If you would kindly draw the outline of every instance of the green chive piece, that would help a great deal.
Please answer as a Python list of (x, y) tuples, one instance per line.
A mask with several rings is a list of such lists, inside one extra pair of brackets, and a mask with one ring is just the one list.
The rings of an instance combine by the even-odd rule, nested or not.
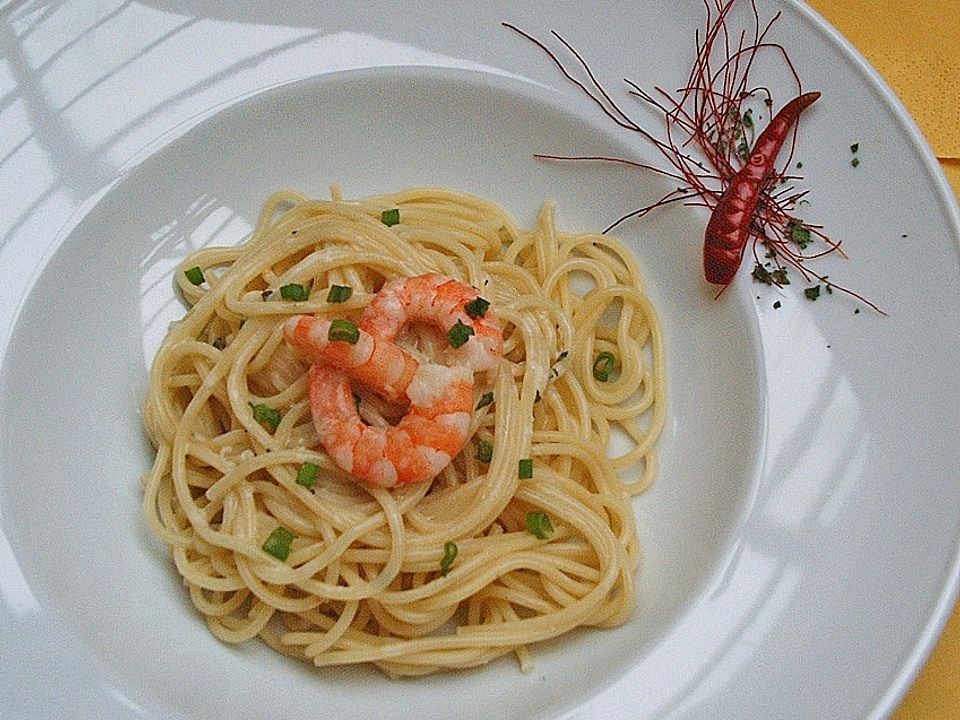
[(483, 394), (476, 405), (475, 409), (478, 410), (491, 404), (494, 400), (494, 396), (492, 391)]
[(309, 297), (309, 290), (301, 284), (297, 283), (292, 283), (280, 287), (280, 294), (282, 299), (293, 301), (306, 301)]
[(474, 333), (474, 329), (470, 326), (465, 324), (458, 320), (456, 324), (449, 329), (446, 335), (452, 347), (459, 348), (465, 344)]
[(292, 542), (296, 536), (289, 530), (282, 526), (277, 526), (271, 533), (263, 544), (262, 549), (269, 554), (281, 561), (285, 561), (289, 555)]
[(398, 208), (382, 211), (381, 219), (384, 224), (389, 227), (396, 225), (400, 222), (400, 212)]
[(812, 287), (806, 288), (804, 290), (804, 294), (806, 298), (812, 301), (817, 300), (820, 294), (821, 286), (817, 285)]
[(533, 460), (530, 458), (519, 459), (518, 466), (518, 479), (528, 479), (532, 478), (533, 472)]
[(542, 540), (547, 539), (548, 534), (553, 533), (554, 529), (548, 516), (543, 511), (531, 511), (526, 514), (526, 526), (528, 531), (537, 538)]
[(328, 293), (326, 300), (329, 303), (341, 303), (346, 301), (351, 297), (353, 292), (352, 287), (348, 286), (332, 285)]
[(296, 483), (307, 488), (312, 488), (315, 484), (315, 483), (318, 476), (319, 466), (311, 462), (304, 462), (299, 469), (297, 474)]
[(476, 460), (486, 464), (491, 463), (493, 451), (493, 447), (491, 443), (485, 440), (478, 440)]
[(490, 305), (490, 302), (481, 297), (478, 297), (473, 300), (465, 304), (464, 309), (469, 317), (474, 318), (483, 317)]
[(614, 355), (607, 350), (598, 354), (593, 364), (593, 374), (595, 379), (601, 382), (608, 382), (610, 374), (615, 368), (616, 360)]
[(452, 541), (448, 541), (444, 544), (443, 555), (440, 564), (440, 572), (442, 576), (446, 576), (448, 573), (452, 564), (457, 556), (458, 552), (458, 546)]
[(331, 322), (328, 332), (328, 340), (333, 341), (344, 341), (355, 345), (359, 340), (359, 329), (353, 322), (343, 319), (336, 319)]
[(266, 423), (275, 431), (280, 422), (282, 417), (281, 413), (277, 410), (263, 403), (255, 404), (252, 402), (248, 402), (252, 410), (254, 418), (257, 422)]
[(203, 271), (198, 265), (184, 271), (184, 273), (189, 282), (196, 286), (200, 285), (205, 281), (205, 277)]

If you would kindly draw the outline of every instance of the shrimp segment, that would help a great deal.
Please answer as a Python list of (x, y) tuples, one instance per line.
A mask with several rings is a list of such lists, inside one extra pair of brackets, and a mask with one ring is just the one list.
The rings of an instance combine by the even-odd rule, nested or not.
[(359, 415), (347, 372), (323, 363), (315, 363), (309, 371), (309, 401), (314, 424), (324, 449), (338, 466), (356, 478), (377, 486), (392, 487), (429, 480), (442, 470), (467, 442), (473, 398), (472, 373), (465, 368), (449, 367), (428, 363), (419, 366), (409, 384), (410, 410), (395, 426), (373, 427), (365, 424)]
[(284, 335), (288, 343), (300, 349), (315, 362), (326, 363), (341, 369), (351, 378), (365, 385), (388, 401), (403, 402), (407, 401), (406, 390), (418, 366), (418, 360), (393, 342), (383, 340), (360, 329), (357, 342), (353, 344), (343, 341), (330, 341), (328, 337), (331, 320), (300, 315), (291, 317), (284, 325)]
[(502, 355), (503, 342), (499, 320), (495, 312), (488, 307), (481, 313), (471, 317), (466, 308), (468, 304), (479, 299), (479, 292), (467, 284), (433, 273), (413, 277), (395, 279), (385, 283), (361, 316), (358, 327), (381, 339), (395, 340), (404, 326), (411, 322), (429, 323), (445, 334), (459, 321), (474, 332), (460, 348), (450, 348), (446, 354), (451, 363), (465, 366), (479, 372), (489, 372), (496, 368)]
[[(355, 343), (329, 339), (331, 320), (295, 315), (283, 325), (287, 342), (305, 352), (314, 363), (309, 372), (309, 406), (320, 443), (336, 465), (359, 480), (385, 488), (431, 480), (462, 450), (468, 439), (474, 402), (474, 373), (495, 371), (502, 356), (503, 341), (498, 318), (473, 287), (435, 274), (387, 281), (361, 316)], [(394, 342), (406, 325), (412, 322), (428, 324), (447, 334), (459, 322), (468, 327), (466, 341), (454, 346), (454, 338), (442, 341), (435, 353), (450, 364), (421, 361)], [(395, 426), (371, 427), (361, 419), (350, 381), (359, 382), (387, 401), (409, 403), (409, 410)]]

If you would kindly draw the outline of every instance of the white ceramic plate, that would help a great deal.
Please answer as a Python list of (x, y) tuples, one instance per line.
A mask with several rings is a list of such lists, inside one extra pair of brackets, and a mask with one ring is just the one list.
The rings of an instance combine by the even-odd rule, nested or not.
[[(794, 3), (760, 2), (761, 15), (782, 11), (774, 36), (788, 47), (806, 86), (825, 95), (806, 115), (797, 151), (810, 192), (809, 216), (843, 241), (851, 260), (828, 259), (818, 268), (884, 306), (886, 319), (836, 295), (810, 303), (795, 285), (778, 294), (750, 282), (748, 266), (717, 302), (699, 278), (703, 212), (679, 206), (620, 228), (643, 266), (667, 334), (671, 410), (657, 485), (635, 503), (645, 552), (636, 618), (617, 630), (578, 633), (535, 649), (536, 670), (524, 676), (509, 658), (472, 672), (395, 683), (364, 667), (315, 672), (257, 645), (226, 648), (205, 631), (165, 554), (141, 521), (139, 477), (152, 459), (138, 414), (150, 359), (169, 322), (183, 312), (170, 280), (176, 263), (197, 245), (237, 242), (248, 232), (268, 192), (285, 185), (320, 196), (335, 182), (351, 197), (424, 183), (455, 187), (496, 200), (529, 223), (544, 200), (557, 201), (560, 223), (570, 230), (596, 229), (670, 186), (627, 168), (537, 163), (532, 152), (586, 152), (652, 160), (651, 149), (613, 127), (528, 44), (499, 25), (507, 19), (544, 37), (552, 27), (569, 35), (613, 87), (625, 73), (645, 86), (678, 86), (686, 75), (702, 10), (698, 2), (549, 3), (518, 10), (509, 3), (449, 3), (428, 12), (400, 2), (327, 10), (320, 5), (168, 2), (27, 3), (4, 10), (0, 81), (0, 328), (0, 713), (6, 717), (294, 718), (307, 714), (351, 718), (760, 717), (877, 718), (892, 710), (937, 636), (956, 596), (960, 529), (960, 391), (953, 376), (960, 365), (960, 224), (956, 204), (912, 121), (865, 63), (815, 15)], [(851, 168), (849, 146), (856, 141), (861, 166)]]

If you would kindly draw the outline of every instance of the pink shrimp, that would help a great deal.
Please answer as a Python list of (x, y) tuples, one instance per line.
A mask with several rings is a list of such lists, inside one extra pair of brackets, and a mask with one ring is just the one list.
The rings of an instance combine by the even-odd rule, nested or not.
[(753, 221), (761, 194), (774, 169), (777, 156), (791, 128), (803, 110), (820, 97), (820, 92), (809, 92), (794, 98), (781, 109), (758, 137), (746, 162), (732, 178), (714, 208), (706, 228), (703, 255), (705, 278), (711, 284), (728, 285), (736, 273), (752, 230)]
[(503, 342), (499, 319), (486, 300), (480, 297), (478, 291), (467, 284), (433, 273), (407, 278), (399, 278), (386, 282), (360, 317), (359, 327), (378, 338), (394, 341), (407, 323), (416, 322), (432, 324), (454, 342), (450, 334), (459, 323), (464, 326), (463, 335), (465, 340), (461, 345), (447, 348), (446, 357), (452, 364), (459, 364), (478, 372), (488, 372), (496, 368), (502, 355)]
[[(283, 330), (288, 343), (303, 350), (316, 363), (310, 368), (308, 396), (312, 417), (322, 446), (335, 464), (358, 479), (378, 486), (391, 487), (433, 479), (467, 443), (474, 400), (474, 374), (495, 371), (502, 356), (503, 342), (498, 317), (473, 287), (438, 275), (430, 274), (387, 282), (364, 311), (357, 326), (349, 322), (349, 339), (330, 339), (333, 321), (298, 315), (288, 319)], [(409, 402), (409, 409), (396, 425), (378, 428), (363, 423), (353, 394), (352, 379), (391, 402)], [(438, 354), (452, 365), (422, 362), (394, 342), (410, 322), (432, 325), (447, 336)]]
[(392, 487), (429, 480), (436, 476), (467, 443), (473, 403), (472, 373), (466, 368), (424, 363), (418, 367), (407, 389), (410, 400), (410, 410), (395, 426), (375, 427), (365, 424), (359, 415), (349, 378), (344, 371), (318, 362), (309, 370), (309, 401), (314, 424), (323, 447), (336, 465), (356, 478), (377, 486)]
[(289, 344), (303, 351), (312, 361), (327, 363), (344, 371), (351, 378), (365, 385), (387, 400), (393, 402), (407, 402), (406, 390), (419, 364), (412, 355), (391, 341), (382, 339), (358, 328), (356, 343), (329, 339), (331, 320), (299, 315), (290, 318), (284, 325), (284, 335)]

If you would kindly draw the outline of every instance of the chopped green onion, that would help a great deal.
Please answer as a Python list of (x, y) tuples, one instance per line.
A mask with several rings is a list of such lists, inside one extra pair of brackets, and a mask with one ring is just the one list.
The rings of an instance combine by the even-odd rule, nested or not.
[(526, 514), (526, 526), (529, 533), (542, 540), (547, 539), (548, 533), (553, 533), (554, 529), (548, 516), (543, 511), (531, 511)]
[(315, 484), (318, 475), (319, 467), (315, 463), (309, 462), (304, 462), (299, 469), (296, 480), (296, 483), (307, 488), (312, 488)]
[(351, 297), (353, 292), (352, 287), (348, 286), (332, 285), (327, 296), (326, 301), (329, 303), (341, 303), (346, 301)]
[(262, 549), (269, 554), (281, 561), (285, 561), (289, 555), (291, 548), (292, 541), (296, 536), (289, 530), (282, 526), (277, 526), (271, 533), (263, 544)]
[(601, 382), (608, 382), (610, 374), (615, 368), (616, 360), (614, 355), (606, 350), (598, 354), (593, 364), (593, 375), (595, 379)]
[(742, 117), (742, 123), (744, 127), (749, 128), (753, 128), (754, 124), (752, 116), (752, 108), (746, 110)]
[(294, 301), (304, 301), (308, 299), (310, 294), (308, 289), (299, 283), (292, 283), (280, 287), (280, 294), (282, 299)]
[(458, 552), (458, 546), (452, 541), (448, 541), (444, 544), (443, 555), (440, 564), (440, 572), (442, 576), (446, 576), (448, 573), (452, 564), (457, 556)]
[(448, 340), (453, 348), (459, 348), (465, 344), (474, 333), (474, 329), (470, 326), (463, 323), (458, 319), (456, 324), (450, 328), (446, 334)]
[(492, 391), (483, 394), (476, 405), (475, 409), (478, 410), (491, 404), (494, 400), (494, 395)]
[(189, 282), (196, 286), (200, 285), (205, 281), (205, 277), (203, 271), (198, 265), (184, 271), (184, 273)]
[(533, 472), (533, 460), (530, 458), (519, 459), (518, 466), (518, 479), (528, 479), (532, 478)]
[(354, 323), (348, 320), (340, 319), (336, 319), (331, 322), (328, 332), (328, 340), (333, 341), (344, 341), (355, 345), (359, 340), (359, 329)]
[(256, 404), (249, 402), (254, 418), (258, 422), (267, 423), (274, 431), (279, 424), (282, 416), (279, 411), (263, 403)]
[(483, 463), (490, 463), (492, 459), (493, 447), (491, 443), (485, 440), (478, 440), (476, 459)]
[(400, 221), (400, 212), (398, 208), (382, 211), (381, 219), (383, 223), (389, 227), (398, 224)]
[(490, 302), (481, 297), (478, 297), (473, 300), (465, 304), (464, 309), (468, 316), (474, 318), (483, 317), (490, 305)]

